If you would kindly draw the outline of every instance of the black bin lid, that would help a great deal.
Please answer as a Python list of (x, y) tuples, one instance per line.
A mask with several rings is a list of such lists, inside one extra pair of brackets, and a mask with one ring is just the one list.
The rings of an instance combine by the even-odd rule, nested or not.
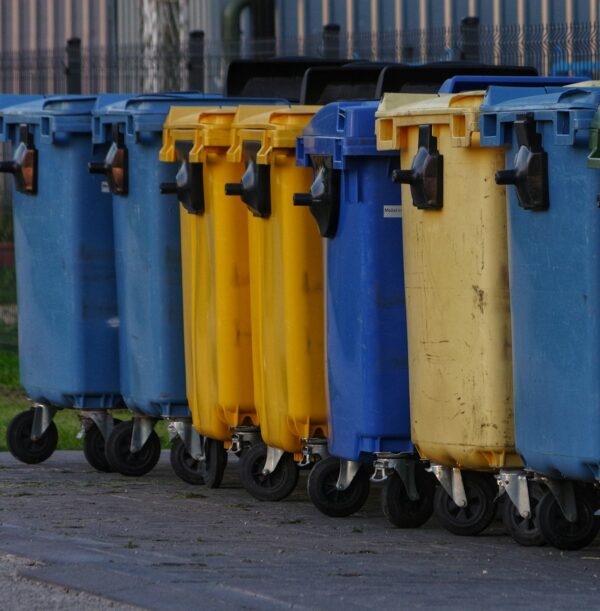
[(262, 60), (240, 59), (234, 60), (229, 64), (226, 82), (225, 95), (233, 97), (270, 97), (283, 98), (295, 103), (300, 102), (303, 78), (306, 71), (315, 66), (339, 66), (348, 63), (352, 60), (318, 57), (283, 57)]
[(390, 64), (381, 71), (373, 98), (378, 99), (385, 93), (391, 92), (398, 93), (435, 93), (446, 79), (459, 75), (517, 76), (537, 76), (538, 72), (534, 67), (503, 65), (494, 65), (475, 62), (461, 61), (449, 61), (447, 62), (435, 62), (419, 65)]
[(302, 85), (302, 91), (300, 99), (302, 104), (311, 104), (324, 105), (331, 102), (342, 100), (371, 100), (376, 98), (377, 86), (381, 73), (390, 64), (385, 62), (357, 62), (335, 67), (313, 67), (306, 71)]

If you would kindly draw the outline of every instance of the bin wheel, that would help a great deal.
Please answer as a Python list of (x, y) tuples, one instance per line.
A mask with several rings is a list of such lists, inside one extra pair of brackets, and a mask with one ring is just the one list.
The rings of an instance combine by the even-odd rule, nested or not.
[(504, 499), (503, 522), (507, 531), (510, 535), (519, 545), (531, 547), (546, 545), (546, 540), (539, 526), (538, 514), (540, 501), (546, 492), (539, 484), (533, 483), (529, 489), (529, 493), (531, 513), (530, 517), (524, 518), (520, 515), (515, 505), (508, 497)]
[(133, 419), (115, 426), (106, 444), (106, 457), (112, 470), (123, 475), (135, 477), (144, 475), (153, 469), (159, 460), (161, 450), (160, 439), (154, 430), (152, 432), (142, 449), (134, 454), (130, 450), (130, 445), (133, 428)]
[(452, 499), (440, 485), (437, 489), (434, 498), (434, 513), (444, 527), (454, 534), (462, 536), (470, 536), (479, 534), (489, 526), (495, 517), (497, 509), (495, 499), (497, 492), (497, 486), (492, 475), (486, 473), (472, 472), (463, 472), (462, 477), (468, 506), (462, 508), (456, 505)]
[(240, 476), (242, 484), (246, 490), (255, 498), (262, 501), (280, 501), (287, 497), (295, 488), (300, 474), (292, 455), (286, 452), (280, 460), (275, 471), (265, 476), (261, 473), (267, 458), (267, 446), (263, 443), (257, 443), (244, 453), (240, 460)]
[(307, 485), (308, 494), (315, 507), (324, 514), (333, 517), (347, 517), (359, 511), (364, 505), (368, 498), (370, 489), (369, 471), (362, 465), (349, 487), (345, 490), (337, 490), (336, 485), (340, 471), (340, 459), (331, 456), (317, 462), (310, 472)]
[(419, 463), (415, 468), (415, 479), (420, 498), (414, 502), (410, 500), (403, 482), (399, 475), (395, 472), (388, 476), (381, 496), (383, 512), (389, 522), (399, 528), (418, 528), (427, 522), (433, 513), (433, 501), (435, 493), (436, 485), (434, 476), (426, 471)]
[[(98, 471), (105, 472), (112, 472), (105, 453), (105, 440), (100, 430), (93, 421), (89, 429), (86, 431), (83, 442), (83, 453), (89, 465)], [(114, 418), (113, 422), (115, 426), (121, 423), (121, 420)]]
[(44, 433), (39, 439), (35, 441), (31, 439), (31, 433), (34, 417), (34, 409), (32, 408), (15, 416), (8, 425), (6, 437), (8, 447), (12, 455), (18, 460), (27, 464), (38, 464), (43, 462), (49, 458), (55, 451), (58, 443), (58, 432), (55, 423), (52, 421)]
[(205, 454), (206, 464), (205, 483), (210, 488), (220, 488), (228, 460), (227, 452), (224, 448), (224, 442), (210, 438), (205, 438)]
[(576, 488), (576, 503), (578, 518), (576, 522), (572, 523), (566, 520), (553, 494), (549, 490), (540, 500), (537, 510), (539, 526), (548, 543), (561, 550), (579, 550), (592, 542), (600, 529), (600, 518), (594, 515), (595, 505), (592, 496), (583, 490)]
[(178, 436), (173, 440), (170, 452), (170, 462), (173, 470), (178, 477), (187, 483), (193, 485), (201, 485), (205, 483), (205, 475), (206, 467), (204, 462), (195, 459), (189, 454), (182, 439)]

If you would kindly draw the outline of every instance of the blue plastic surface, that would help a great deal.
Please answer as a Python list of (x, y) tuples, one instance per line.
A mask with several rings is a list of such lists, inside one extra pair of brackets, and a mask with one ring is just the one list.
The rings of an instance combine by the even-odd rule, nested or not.
[(125, 144), (128, 150), (128, 192), (126, 196), (113, 195), (115, 249), (120, 328), (119, 338), (121, 371), (121, 391), (129, 410), (154, 417), (189, 417), (186, 395), (183, 329), (179, 205), (176, 195), (162, 195), (159, 190), (161, 182), (174, 182), (178, 167), (158, 161), (162, 142), (162, 127), (171, 106), (213, 106), (274, 103), (287, 104), (285, 100), (232, 98), (191, 93), (144, 95), (130, 98), (99, 110), (94, 117), (94, 142), (108, 142), (114, 124), (119, 124), (125, 133)]
[(297, 160), (300, 165), (310, 166), (310, 155), (332, 156), (335, 168), (341, 171), (340, 217), (335, 237), (325, 240), (326, 258), (326, 307), (330, 450), (333, 455), (349, 460), (369, 461), (373, 452), (411, 452), (408, 377), (408, 358), (402, 248), (402, 223), (399, 204), (400, 190), (391, 180), (392, 171), (400, 166), (397, 152), (378, 152), (375, 141), (375, 113), (378, 103), (330, 103), (316, 114), (298, 140)]
[(507, 146), (506, 167), (511, 169), (518, 149), (512, 123), (525, 112), (531, 113), (548, 156), (549, 208), (543, 211), (525, 210), (519, 206), (514, 187), (507, 187), (509, 239), (509, 272), (511, 293), (516, 444), (529, 469), (551, 476), (587, 480), (600, 478), (600, 290), (600, 219), (597, 196), (600, 191), (600, 172), (587, 168), (589, 127), (600, 102), (600, 89), (564, 89), (542, 95), (499, 102), (499, 92), (490, 91), (481, 112), (482, 143), (492, 146)]
[(85, 97), (81, 96), (37, 98), (2, 110), (0, 120), (3, 139), (19, 143), (19, 125), (27, 124), (38, 151), (38, 191), (33, 196), (14, 191), (13, 203), (18, 305), (20, 372), (22, 386), (33, 401), (46, 402), (62, 407), (73, 407), (86, 409), (109, 408), (119, 404), (118, 323), (113, 246), (112, 212), (109, 196), (101, 192), (99, 178), (88, 173), (86, 164), (90, 157), (100, 162), (106, 152), (106, 147), (91, 145), (91, 111), (96, 103), (114, 101), (122, 96)]
[(544, 77), (522, 76), (474, 76), (468, 75), (462, 76), (458, 75), (446, 80), (439, 89), (439, 93), (459, 93), (465, 91), (485, 90), (492, 86), (510, 86), (514, 87), (539, 86), (563, 86), (587, 80), (587, 77)]

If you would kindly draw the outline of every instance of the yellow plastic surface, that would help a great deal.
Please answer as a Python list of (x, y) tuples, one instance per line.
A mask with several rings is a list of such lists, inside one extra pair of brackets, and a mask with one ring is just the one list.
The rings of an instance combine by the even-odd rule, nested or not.
[(435, 463), (469, 469), (484, 470), (521, 465), (514, 448), (514, 421), (512, 395), (510, 304), (508, 280), (505, 188), (495, 184), (494, 173), (504, 167), (504, 150), (497, 148), (479, 148), (478, 109), (484, 93), (442, 94), (430, 100), (403, 106), (394, 106), (392, 97), (385, 96), (379, 111), (376, 127), (379, 149), (401, 149), (401, 167), (409, 168), (417, 151), (419, 125), (432, 124), (439, 152), (444, 156), (443, 208), (439, 210), (419, 210), (413, 205), (409, 185), (402, 185), (404, 258), (407, 310), (412, 439), (422, 457)]
[(241, 147), (244, 141), (259, 141), (262, 145), (257, 157), (257, 163), (270, 165), (271, 197), (271, 217), (264, 219), (248, 215), (250, 263), (255, 404), (259, 414), (262, 438), (267, 445), (295, 453), (301, 450), (301, 438), (327, 436), (327, 417), (325, 385), (323, 285), (322, 245), (317, 226), (308, 208), (293, 206), (293, 193), (309, 191), (312, 181), (312, 170), (295, 166), (295, 143), (303, 128), (320, 107), (297, 107), (282, 109), (270, 108), (268, 112), (257, 113), (255, 108), (240, 107), (236, 121), (236, 133), (228, 157), (233, 163), (241, 162)]
[(258, 425), (253, 388), (247, 211), (240, 201), (224, 195), (224, 183), (239, 181), (244, 171), (243, 164), (227, 161), (226, 154), (231, 142), (231, 130), (236, 108), (223, 107), (219, 109), (172, 108), (164, 125), (163, 146), (160, 156), (163, 161), (174, 161), (178, 158), (177, 146), (191, 148), (188, 155), (191, 163), (202, 163), (203, 169), (205, 214), (190, 214), (181, 206), (181, 233), (186, 373), (187, 392), (195, 428), (202, 434), (211, 438), (226, 441), (231, 438), (231, 428), (242, 425)]

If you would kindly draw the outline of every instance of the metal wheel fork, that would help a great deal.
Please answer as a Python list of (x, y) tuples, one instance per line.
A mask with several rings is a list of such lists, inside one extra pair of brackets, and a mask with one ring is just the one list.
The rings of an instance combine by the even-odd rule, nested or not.
[(31, 430), (30, 439), (33, 441), (37, 441), (42, 438), (42, 437), (50, 425), (58, 409), (55, 407), (50, 405), (39, 403), (33, 404), (34, 412), (34, 416)]
[(336, 485), (336, 490), (341, 491), (347, 490), (350, 486), (363, 464), (357, 461), (351, 461), (343, 459), (340, 459), (340, 471)]
[(572, 481), (564, 481), (547, 478), (541, 479), (545, 483), (556, 500), (566, 520), (572, 523), (576, 522), (578, 518), (578, 514), (574, 487)]
[(399, 476), (405, 487), (408, 497), (412, 501), (418, 501), (421, 497), (416, 482), (416, 467), (417, 461), (412, 457), (403, 456), (398, 454), (394, 454), (378, 453), (374, 462), (374, 472), (370, 480), (375, 483), (380, 483), (385, 481), (391, 473), (395, 472)]
[(191, 419), (177, 419), (168, 421), (168, 428), (171, 439), (178, 437), (182, 440), (188, 454), (196, 461), (203, 462), (206, 460), (205, 455), (203, 439), (193, 426)]
[(112, 414), (106, 410), (83, 410), (80, 414), (82, 428), (77, 437), (81, 439), (91, 426), (89, 423), (93, 423), (97, 427), (105, 441), (108, 439), (114, 427), (114, 420)]
[(431, 465), (431, 471), (435, 476), (444, 490), (457, 506), (463, 508), (467, 506), (467, 499), (464, 487), (461, 471), (459, 468), (440, 465)]
[(512, 472), (502, 471), (496, 476), (499, 488), (499, 495), (506, 493), (513, 504), (514, 504), (522, 518), (526, 519), (531, 516), (531, 508), (528, 484), (528, 479), (527, 474), (523, 471)]
[(158, 419), (146, 416), (135, 416), (133, 419), (133, 427), (130, 445), (130, 453), (138, 453), (144, 446), (152, 433)]

